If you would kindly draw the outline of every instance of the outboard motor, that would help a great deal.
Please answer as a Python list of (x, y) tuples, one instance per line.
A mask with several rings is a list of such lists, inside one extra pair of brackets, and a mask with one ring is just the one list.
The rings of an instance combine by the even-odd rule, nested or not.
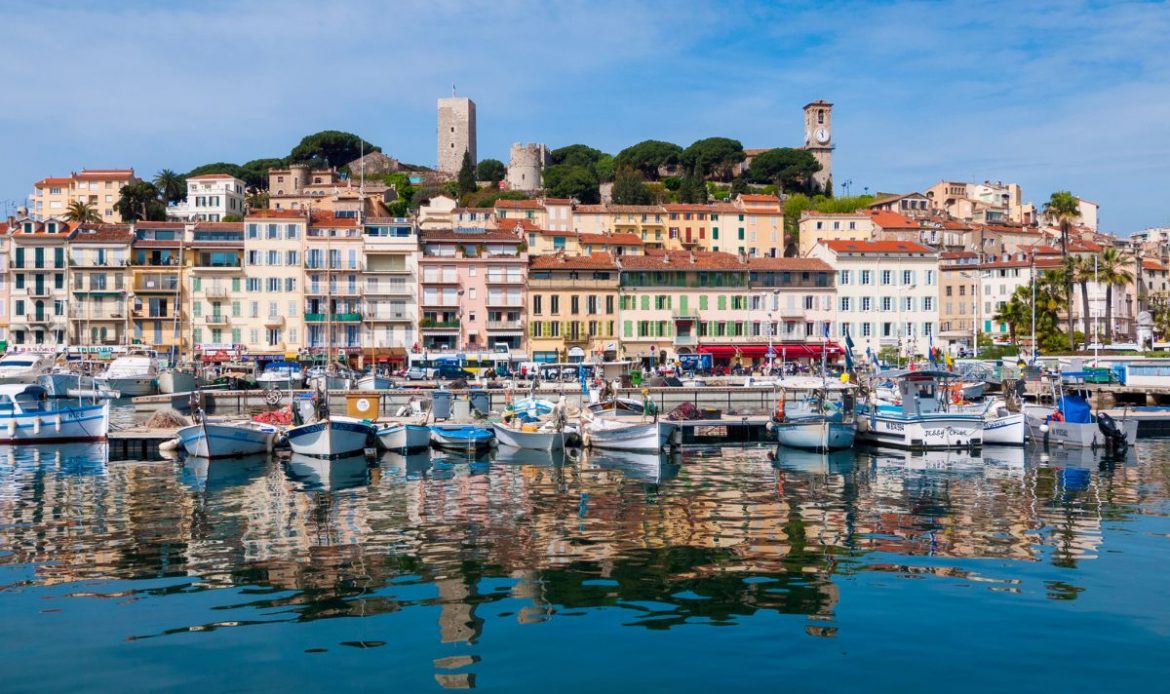
[(1123, 451), (1127, 448), (1128, 444), (1124, 429), (1118, 425), (1117, 421), (1109, 415), (1104, 413), (1098, 413), (1097, 418), (1098, 428), (1104, 437), (1104, 441), (1106, 449), (1111, 452), (1116, 452)]

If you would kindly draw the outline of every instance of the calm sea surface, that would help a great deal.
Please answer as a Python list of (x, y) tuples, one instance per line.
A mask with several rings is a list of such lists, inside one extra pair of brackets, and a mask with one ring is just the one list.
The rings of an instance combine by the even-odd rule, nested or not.
[(104, 445), (0, 449), (0, 635), (3, 691), (292, 690), (370, 687), (401, 692), (462, 688), (590, 693), (646, 690), (1061, 691), (1166, 690), (1170, 668), (1170, 440), (1144, 440), (1123, 460), (1104, 460), (1088, 452), (986, 451), (982, 456), (849, 453), (825, 457), (763, 448), (699, 448), (672, 459), (649, 456), (593, 456), (554, 461), (539, 455), (478, 460), (388, 455), (375, 462), (290, 460), (107, 462)]

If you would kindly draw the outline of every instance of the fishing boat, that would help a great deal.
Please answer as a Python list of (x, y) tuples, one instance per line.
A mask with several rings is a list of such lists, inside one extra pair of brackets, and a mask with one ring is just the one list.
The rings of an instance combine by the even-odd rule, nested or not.
[(104, 441), (108, 432), (110, 407), (108, 401), (87, 405), (76, 405), (48, 400), (46, 390), (39, 385), (25, 384), (1, 384), (0, 389), (0, 443), (19, 444), (34, 444), (78, 441)]
[(626, 417), (582, 417), (582, 435), (585, 447), (610, 450), (637, 451), (659, 451), (672, 448), (681, 444), (681, 429), (672, 423), (665, 421), (635, 422)]
[(289, 458), (286, 469), (286, 476), (295, 483), (300, 491), (336, 491), (364, 486), (370, 482), (369, 461), (360, 453), (328, 459), (294, 452)]
[[(857, 431), (854, 396), (855, 386), (837, 381), (829, 381), (825, 379), (785, 379), (780, 382), (781, 391), (772, 420), (771, 426), (780, 444), (788, 447), (808, 450), (827, 451), (846, 449), (853, 446)], [(795, 393), (797, 397), (791, 400), (787, 399), (790, 393)]]
[(563, 424), (558, 427), (552, 421), (542, 425), (534, 423), (523, 423), (519, 422), (515, 425), (507, 425), (500, 423), (493, 423), (492, 427), (496, 438), (500, 445), (515, 448), (544, 451), (564, 450), (566, 434)]
[(53, 354), (44, 352), (11, 352), (0, 357), (0, 384), (31, 384), (37, 382), (39, 376), (50, 373), (55, 367), (55, 358)]
[(50, 373), (41, 374), (35, 382), (46, 390), (48, 397), (62, 398), (67, 397), (79, 397), (118, 398), (121, 394), (97, 382), (95, 377), (71, 370), (63, 366), (57, 366)]
[(471, 425), (433, 425), (431, 429), (431, 442), (436, 448), (455, 451), (483, 451), (492, 447), (495, 442), (495, 436), (493, 430)]
[(955, 376), (952, 372), (937, 370), (894, 370), (878, 374), (877, 379), (891, 384), (892, 394), (888, 400), (878, 399), (877, 388), (872, 390), (868, 401), (858, 405), (858, 440), (875, 445), (914, 450), (949, 449), (962, 449), (982, 446), (983, 439), (983, 416), (973, 412), (952, 411), (949, 385)]
[(323, 366), (310, 367), (306, 373), (306, 386), (316, 390), (348, 390), (353, 387), (357, 379), (352, 370), (342, 366), (327, 367)]
[(589, 411), (597, 415), (620, 416), (640, 416), (646, 414), (646, 407), (643, 401), (631, 398), (614, 397), (605, 399), (589, 405)]
[(1025, 415), (1021, 412), (1013, 412), (1008, 409), (1003, 398), (993, 397), (971, 409), (983, 415), (983, 445), (1001, 445), (1020, 446), (1024, 445), (1027, 431), (1025, 424)]
[(274, 426), (251, 421), (235, 422), (213, 422), (201, 417), (201, 422), (179, 429), (177, 434), (185, 451), (188, 455), (211, 459), (238, 457), (261, 454), (271, 451), (273, 439), (278, 430)]
[(362, 376), (357, 380), (356, 387), (358, 390), (367, 391), (386, 390), (392, 387), (391, 379), (387, 376), (371, 372)]
[(1114, 418), (1104, 413), (1094, 415), (1086, 393), (1076, 387), (1080, 373), (1068, 373), (1052, 384), (1055, 405), (1029, 404), (1024, 406), (1025, 421), (1030, 435), (1035, 441), (1072, 447), (1087, 448), (1107, 447), (1124, 448), (1136, 442), (1138, 421), (1135, 417)]
[(983, 381), (965, 381), (957, 384), (961, 397), (965, 400), (977, 400), (983, 397), (985, 390), (987, 384)]
[(259, 387), (266, 390), (274, 389), (279, 390), (301, 389), (305, 381), (303, 368), (295, 362), (277, 361), (268, 364), (257, 379)]
[(154, 353), (148, 350), (141, 350), (128, 353), (113, 360), (103, 373), (94, 380), (98, 386), (117, 391), (126, 397), (149, 395), (157, 393), (158, 364)]
[(364, 453), (368, 440), (375, 431), (371, 425), (360, 420), (346, 420), (339, 417), (328, 417), (314, 422), (292, 427), (286, 433), (288, 443), (293, 452), (303, 455), (324, 458), (336, 458)]
[(424, 425), (395, 423), (377, 429), (376, 434), (379, 447), (385, 450), (398, 452), (419, 450), (429, 448), (431, 441), (431, 432), (429, 427)]

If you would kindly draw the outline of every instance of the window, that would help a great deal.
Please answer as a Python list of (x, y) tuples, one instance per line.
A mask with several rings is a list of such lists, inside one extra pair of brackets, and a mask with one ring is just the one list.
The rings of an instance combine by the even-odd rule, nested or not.
[(851, 310), (851, 297), (840, 297), (840, 311), (846, 312)]
[(913, 284), (914, 278), (914, 273), (908, 270), (904, 270), (902, 273), (902, 279), (901, 283), (905, 286)]
[(914, 306), (914, 297), (902, 297), (902, 311), (912, 311)]
[(888, 285), (892, 284), (892, 271), (888, 270), (883, 270), (881, 273), (881, 285)]
[(923, 311), (930, 311), (934, 310), (934, 297), (923, 297)]
[(881, 311), (888, 311), (892, 310), (893, 302), (892, 298), (887, 296), (881, 298)]
[(860, 284), (865, 285), (870, 285), (872, 282), (872, 272), (869, 270), (860, 270)]
[(847, 270), (841, 270), (839, 273), (839, 284), (844, 285), (850, 284), (851, 276), (851, 271)]

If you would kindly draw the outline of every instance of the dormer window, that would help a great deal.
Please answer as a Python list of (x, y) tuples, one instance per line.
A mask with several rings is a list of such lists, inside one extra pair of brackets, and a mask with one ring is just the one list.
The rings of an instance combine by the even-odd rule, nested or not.
[(23, 223), (23, 233), (29, 234), (33, 233), (34, 229), (34, 225), (30, 222)]

